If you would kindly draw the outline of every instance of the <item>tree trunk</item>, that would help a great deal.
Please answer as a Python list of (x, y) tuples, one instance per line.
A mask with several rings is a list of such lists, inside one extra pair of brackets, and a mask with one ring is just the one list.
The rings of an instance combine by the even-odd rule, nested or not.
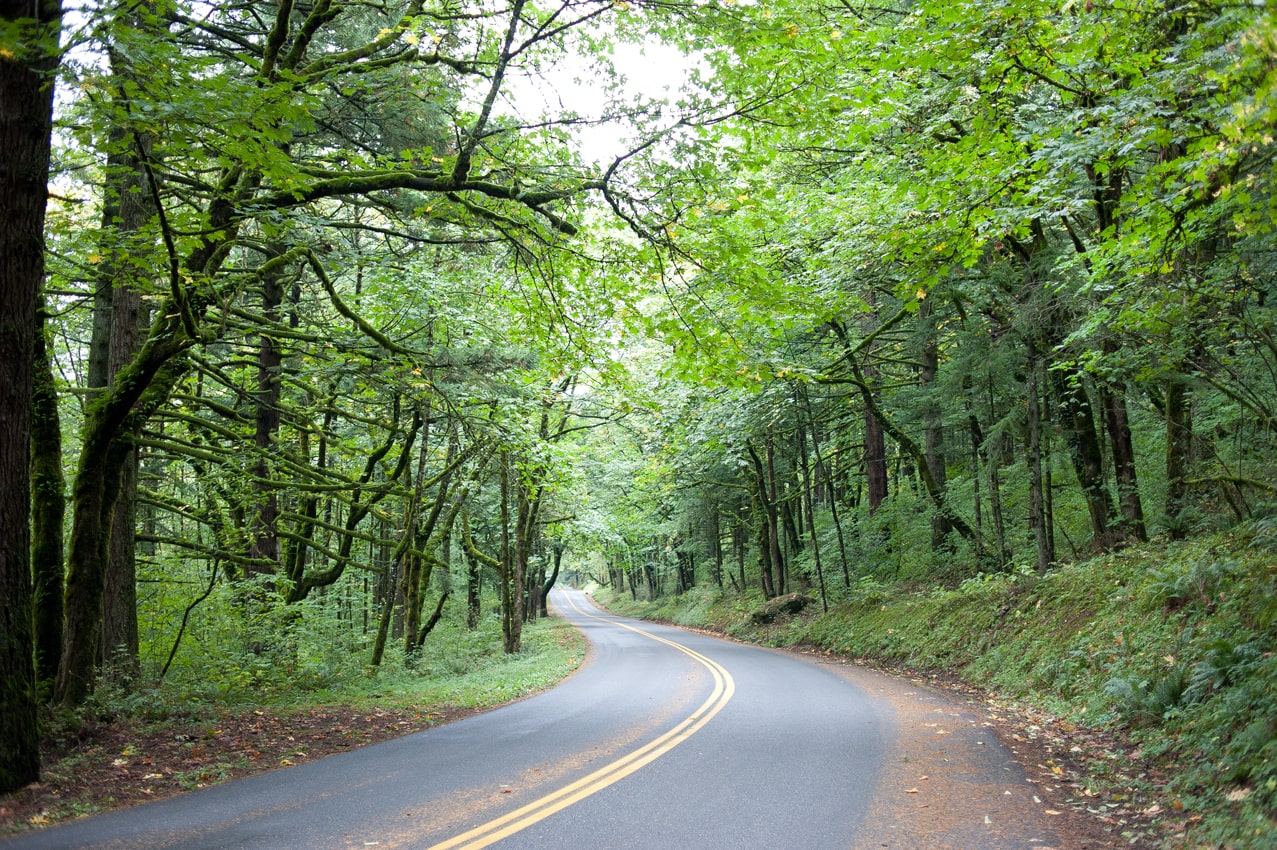
[(1186, 511), (1189, 506), (1188, 492), (1189, 488), (1188, 479), (1193, 438), (1193, 429), (1191, 411), (1191, 396), (1187, 383), (1177, 378), (1171, 378), (1165, 387), (1166, 455), (1165, 463), (1167, 484), (1165, 509), (1170, 537), (1175, 540), (1184, 539), (1187, 535)]
[(477, 628), (481, 615), (481, 584), (480, 563), (478, 559), (467, 553), (467, 614), (466, 621), (468, 629), (472, 630)]
[(555, 543), (552, 548), (553, 556), (551, 574), (540, 589), (540, 615), (548, 618), (548, 596), (556, 583), (560, 572), (562, 559), (565, 549), (562, 543)]
[(712, 556), (711, 579), (720, 590), (723, 586), (724, 564), (722, 542), (721, 516), (716, 505), (710, 507), (706, 530)]
[[(135, 130), (126, 119), (111, 127), (101, 230), (105, 237), (99, 251), (105, 260), (98, 268), (87, 381), (90, 401), (104, 391), (138, 352), (142, 328), (148, 317), (140, 293), (150, 285), (137, 258), (150, 255), (154, 237), (141, 235), (154, 213), (152, 189), (142, 157), (149, 154), (152, 142), (147, 134)], [(103, 576), (101, 665), (118, 682), (130, 682), (140, 671), (139, 643), (136, 598), (136, 554), (138, 455), (136, 448), (129, 448), (119, 475), (120, 491), (110, 518), (110, 539)], [(131, 62), (111, 44), (109, 53), (117, 100), (127, 109), (126, 84), (137, 77)], [(119, 19), (128, 27), (144, 26), (132, 12)]]
[(754, 512), (759, 556), (760, 576), (763, 594), (767, 600), (776, 596), (771, 547), (772, 538), (769, 532), (767, 510), (763, 502), (764, 496), (756, 495)]
[(381, 664), (389, 637), (390, 628), (397, 600), (399, 580), (399, 559), (392, 559), (391, 571), (379, 585), (383, 588), (382, 603), (370, 666), (377, 667)]
[(461, 514), (462, 526), (462, 545), (467, 557), (469, 565), (468, 590), (469, 602), (467, 624), (472, 629), (478, 626), (480, 599), (479, 595), (480, 583), (480, 565), (485, 565), (503, 575), (504, 571), (500, 561), (481, 552), (474, 542), (468, 513), (463, 510)]
[(1128, 533), (1143, 543), (1148, 538), (1136, 472), (1136, 464), (1131, 430), (1128, 417), (1125, 391), (1121, 388), (1110, 384), (1101, 388), (1101, 397), (1104, 409), (1106, 425), (1111, 442), (1119, 504)]
[(1104, 480), (1104, 463), (1092, 405), (1080, 374), (1066, 376), (1057, 370), (1050, 370), (1054, 386), (1075, 472), (1087, 503), (1093, 537), (1093, 546), (1101, 551), (1111, 548), (1112, 543), (1108, 520), (1113, 512), (1112, 499)]
[(901, 449), (902, 456), (911, 460), (917, 465), (917, 472), (923, 487), (935, 509), (947, 517), (951, 528), (967, 539), (975, 541), (977, 536), (975, 532), (962, 518), (955, 514), (949, 504), (946, 491), (932, 476), (923, 451), (908, 435), (883, 414), (874, 398), (872, 389), (859, 365), (852, 358), (849, 363), (852, 374), (852, 383), (856, 386), (867, 409)]
[[(936, 486), (942, 490), (947, 488), (946, 459), (944, 453), (943, 424), (941, 405), (934, 399), (939, 362), (938, 334), (933, 313), (932, 300), (924, 300), (919, 312), (919, 320), (923, 325), (923, 338), (920, 355), (921, 367), (919, 377), (925, 397), (923, 405), (924, 433), (924, 461)], [(933, 553), (941, 554), (952, 549), (947, 538), (953, 527), (948, 512), (942, 511), (931, 511), (931, 548)]]
[(1029, 518), (1035, 541), (1036, 567), (1039, 572), (1045, 572), (1054, 562), (1055, 558), (1047, 527), (1046, 494), (1044, 488), (1042, 471), (1041, 398), (1040, 363), (1034, 349), (1030, 349), (1030, 379), (1028, 383), (1027, 416), (1027, 446), (1030, 488)]
[(120, 494), (112, 514), (107, 566), (103, 579), (101, 660), (103, 670), (111, 681), (127, 686), (140, 674), (140, 648), (136, 585), (136, 552), (138, 451), (130, 447), (120, 469)]
[[(120, 472), (120, 492), (111, 520), (111, 534), (103, 597), (103, 661), (117, 682), (129, 682), (140, 674), (140, 646), (137, 607), (136, 551), (138, 478), (140, 466), (139, 450), (131, 445), (127, 450)], [(112, 379), (135, 355), (140, 344), (139, 338), (146, 311), (137, 288), (125, 285), (116, 288), (113, 303), (108, 369)], [(128, 217), (145, 215), (142, 211), (128, 213)], [(138, 205), (131, 203), (122, 205), (122, 209)]]
[(61, 648), (63, 617), (63, 594), (64, 528), (66, 504), (62, 454), (61, 425), (51, 357), (48, 350), (44, 324), (48, 311), (41, 305), (35, 339), (36, 348), (31, 432), (32, 544), (31, 552), (34, 587), (37, 674), (38, 682), (51, 684), (56, 677)]
[(986, 445), (985, 437), (977, 415), (973, 408), (969, 413), (969, 425), (972, 441), (973, 466), (976, 471), (974, 477), (978, 477), (980, 464), (983, 463), (988, 495), (988, 515), (994, 531), (994, 544), (996, 548), (995, 560), (998, 567), (1004, 567), (1010, 560), (1010, 555), (1007, 550), (998, 471), (999, 461), (999, 453), (995, 447)]
[[(831, 485), (828, 491), (828, 502), (837, 537), (840, 559), (844, 581), (844, 588), (850, 588), (850, 569), (838, 507), (839, 494), (837, 489)], [(819, 430), (813, 413), (809, 395), (804, 386), (801, 391), (811, 428), (812, 444), (817, 470), (826, 470), (825, 477), (832, 481), (833, 475), (829, 471), (822, 454)]]
[[(135, 358), (118, 372), (108, 388), (86, 407), (79, 463), (72, 488), (72, 523), (67, 555), (66, 604), (62, 652), (55, 698), (67, 707), (79, 706), (91, 691), (101, 643), (102, 597), (114, 509), (120, 495), (121, 474), (132, 447), (132, 440), (189, 368), (184, 353), (199, 340), (189, 334), (197, 320), (190, 311), (204, 312), (207, 303), (178, 305), (169, 300), (160, 307), (148, 337)], [(210, 242), (192, 256), (187, 268), (203, 276), (206, 265), (219, 260)], [(214, 214), (209, 223), (232, 230), (230, 207)]]
[(803, 504), (807, 513), (807, 524), (822, 605), (822, 611), (828, 611), (828, 600), (816, 524), (813, 489), (806, 446), (806, 430), (800, 426), (797, 433), (799, 444), (799, 453), (803, 492)]
[(867, 405), (864, 415), (864, 464), (865, 470), (868, 508), (871, 515), (875, 514), (887, 497), (888, 493), (888, 479), (884, 430), (881, 423)]
[(0, 601), (0, 768), (0, 792), (15, 790), (39, 779), (36, 666), (30, 543), (31, 533), (30, 445), (38, 295), (44, 276), (44, 226), (50, 153), (54, 72), (58, 63), (58, 27), (62, 10), (58, 1), (17, 2), (0, 0), (0, 18), (17, 50), (0, 53), (0, 207), (0, 365)]
[(501, 526), (500, 589), (503, 648), (508, 655), (518, 651), (520, 634), (522, 624), (521, 609), (516, 612), (515, 595), (522, 599), (522, 581), (515, 583), (515, 570), (513, 562), (514, 550), (511, 541), (510, 516), (510, 502), (511, 492), (509, 452), (502, 452), (500, 479), (500, 520)]
[(746, 550), (748, 539), (748, 530), (744, 522), (739, 517), (732, 527), (733, 547), (737, 562), (737, 574), (740, 592), (744, 593), (746, 586)]
[(764, 596), (769, 599), (777, 596), (779, 592), (777, 576), (781, 557), (777, 511), (769, 493), (766, 467), (751, 442), (747, 441), (746, 445), (755, 469), (755, 500), (758, 507), (759, 541), (761, 573)]
[[(258, 351), (257, 385), (254, 400), (255, 415), (254, 440), (255, 453), (253, 490), (255, 499), (250, 526), (251, 538), (249, 576), (274, 574), (279, 569), (266, 566), (265, 562), (278, 564), (280, 554), (277, 524), (279, 510), (273, 458), (277, 450), (277, 442), (281, 421), (282, 352), (278, 340), (267, 331), (260, 335)], [(262, 276), (262, 315), (272, 324), (278, 321), (285, 294), (280, 270), (274, 269)]]
[(426, 638), (440, 621), (442, 616), (443, 609), (451, 593), (445, 590), (437, 601), (435, 609), (420, 630), (417, 636), (416, 645), (419, 648)]
[[(888, 475), (884, 428), (872, 405), (867, 403), (864, 412), (864, 462), (868, 508), (871, 516), (876, 513), (888, 496)], [(876, 294), (871, 287), (865, 295), (869, 310), (862, 323), (866, 344), (882, 327), (876, 308)], [(868, 358), (863, 370), (863, 378), (870, 382), (877, 378), (877, 366)], [(835, 325), (835, 330), (839, 335), (850, 356), (854, 358), (845, 331)], [(872, 355), (871, 345), (865, 354)]]

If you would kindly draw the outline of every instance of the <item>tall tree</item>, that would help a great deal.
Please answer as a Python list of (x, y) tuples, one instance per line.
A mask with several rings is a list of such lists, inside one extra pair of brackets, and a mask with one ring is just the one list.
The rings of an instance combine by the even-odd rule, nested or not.
[[(165, 20), (168, 30), (137, 47), (172, 74), (144, 81), (136, 102), (169, 104), (150, 146), (133, 145), (147, 174), (166, 263), (166, 287), (149, 330), (132, 357), (88, 406), (73, 492), (67, 575), (67, 610), (58, 688), (59, 700), (74, 706), (92, 687), (101, 630), (100, 611), (112, 525), (130, 452), (154, 417), (194, 372), (227, 385), (218, 365), (202, 362), (202, 349), (246, 331), (264, 340), (254, 401), (264, 419), (254, 427), (255, 458), (268, 459), (274, 451), (275, 337), (280, 339), (273, 276), (306, 273), (318, 281), (334, 307), (385, 351), (426, 362), (428, 354), (387, 338), (341, 297), (346, 256), (330, 254), (334, 241), (319, 231), (362, 227), (381, 234), (400, 232), (418, 245), (431, 239), (409, 223), (433, 222), (441, 244), (502, 239), (531, 261), (553, 252), (564, 236), (577, 232), (567, 217), (574, 198), (603, 186), (602, 176), (570, 161), (553, 121), (526, 126), (498, 109), (514, 73), (541, 54), (557, 54), (588, 22), (616, 11), (606, 2), (538, 11), (521, 1), (480, 22), (411, 0), (372, 14), (360, 4), (335, 3), (302, 10), (285, 3), (261, 17), (232, 8), (198, 16), (179, 6)], [(239, 556), (249, 566), (270, 563), (270, 510), (276, 489), (256, 474), (256, 552)], [(374, 79), (387, 95), (410, 101), (384, 121), (365, 110)], [(247, 312), (240, 294), (259, 285), (268, 295), (259, 307)], [(243, 479), (226, 491), (237, 513), (243, 508)], [(428, 127), (392, 118), (420, 113), (432, 116)], [(373, 220), (356, 221), (355, 210), (377, 210)], [(234, 421), (242, 415), (233, 406), (221, 409)]]
[(0, 150), (5, 151), (0, 170), (0, 255), (6, 259), (0, 266), (0, 596), (4, 601), (0, 615), (0, 791), (13, 790), (40, 778), (36, 709), (37, 704), (31, 556), (30, 436), (33, 381), (36, 365), (37, 302), (44, 275), (44, 228), (51, 143), (54, 73), (59, 63), (60, 1), (0, 2), (0, 22), (5, 28), (6, 43), (0, 54)]

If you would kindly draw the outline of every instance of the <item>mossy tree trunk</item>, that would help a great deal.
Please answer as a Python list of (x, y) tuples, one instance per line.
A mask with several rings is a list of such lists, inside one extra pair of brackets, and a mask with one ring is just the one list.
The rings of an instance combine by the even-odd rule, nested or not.
[(58, 36), (61, 8), (59, 0), (16, 2), (0, 0), (0, 20), (21, 48), (0, 55), (0, 219), (0, 381), (0, 597), (4, 604), (0, 606), (0, 792), (14, 790), (39, 779), (37, 692), (30, 540), (30, 445), (38, 295), (44, 276), (44, 230), (50, 150), (54, 72), (58, 63)]
[(1042, 365), (1035, 349), (1030, 346), (1030, 373), (1027, 391), (1027, 413), (1026, 444), (1030, 481), (1029, 520), (1035, 543), (1036, 567), (1039, 572), (1044, 572), (1055, 562), (1055, 556), (1049, 528), (1050, 512), (1047, 506), (1048, 493), (1043, 474), (1041, 397), (1040, 393)]
[(64, 584), (63, 573), (65, 550), (64, 527), (66, 508), (65, 481), (62, 465), (61, 426), (56, 385), (44, 327), (47, 312), (41, 304), (39, 323), (35, 339), (34, 388), (32, 402), (31, 463), (32, 511), (31, 523), (32, 543), (31, 553), (35, 600), (36, 657), (38, 680), (51, 686), (56, 677), (62, 641)]
[(1174, 376), (1166, 384), (1164, 392), (1164, 411), (1166, 426), (1166, 442), (1165, 465), (1166, 483), (1165, 514), (1171, 539), (1184, 539), (1187, 535), (1186, 511), (1189, 506), (1189, 485), (1188, 480), (1193, 437), (1191, 394), (1187, 382)]
[[(923, 405), (924, 437), (924, 461), (936, 486), (943, 490), (947, 489), (947, 475), (944, 439), (942, 406), (935, 397), (940, 360), (937, 321), (934, 313), (933, 300), (929, 298), (919, 307), (918, 318), (921, 327), (920, 364), (919, 378), (925, 394)], [(951, 549), (948, 540), (952, 525), (949, 515), (944, 511), (933, 511), (931, 517), (931, 548), (933, 552), (939, 554)]]

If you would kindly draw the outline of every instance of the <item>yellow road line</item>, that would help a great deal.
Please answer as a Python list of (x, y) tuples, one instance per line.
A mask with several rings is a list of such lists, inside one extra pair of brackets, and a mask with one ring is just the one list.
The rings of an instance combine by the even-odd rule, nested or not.
[(569, 602), (579, 614), (624, 628), (679, 650), (707, 668), (714, 678), (714, 687), (708, 699), (689, 716), (672, 729), (640, 748), (577, 781), (520, 808), (434, 846), (428, 850), (479, 850), (530, 826), (613, 784), (663, 755), (685, 741), (698, 731), (724, 707), (734, 694), (735, 684), (727, 670), (711, 659), (683, 645), (632, 626), (603, 618), (582, 609), (569, 596)]

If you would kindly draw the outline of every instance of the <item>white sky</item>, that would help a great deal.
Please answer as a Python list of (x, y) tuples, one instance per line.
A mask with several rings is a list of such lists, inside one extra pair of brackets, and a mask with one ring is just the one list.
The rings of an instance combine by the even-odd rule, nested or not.
[[(583, 63), (564, 62), (536, 78), (523, 77), (514, 82), (506, 106), (513, 109), (512, 100), (517, 104), (519, 116), (525, 121), (534, 122), (540, 115), (555, 116), (566, 110), (594, 120), (601, 117), (608, 104), (609, 93), (604, 80), (594, 80), (595, 72)], [(628, 100), (646, 98), (677, 99), (679, 92), (688, 82), (689, 71), (695, 62), (675, 48), (653, 38), (642, 44), (621, 43), (617, 45), (612, 59), (617, 71), (627, 79), (624, 91), (633, 92), (632, 97), (620, 96)], [(577, 127), (573, 131), (581, 143), (582, 156), (587, 161), (607, 164), (628, 150), (627, 141), (633, 132), (620, 121), (606, 125)]]

